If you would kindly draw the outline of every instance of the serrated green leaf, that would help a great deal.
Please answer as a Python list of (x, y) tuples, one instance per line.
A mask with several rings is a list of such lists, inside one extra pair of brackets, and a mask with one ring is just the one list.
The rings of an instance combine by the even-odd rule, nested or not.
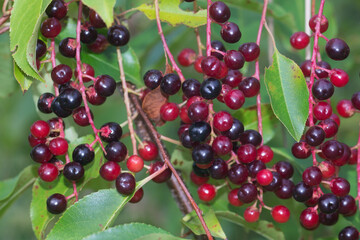
[[(262, 104), (261, 107), (262, 116), (263, 132), (263, 142), (266, 143), (270, 141), (275, 135), (275, 127), (274, 127), (278, 121), (277, 120), (269, 104)], [(232, 115), (243, 123), (245, 129), (251, 129), (258, 130), (257, 106), (253, 106), (246, 108), (237, 110), (237, 111)]]
[(36, 178), (37, 178), (37, 167), (33, 165), (31, 165), (22, 170), (16, 177), (9, 179), (1, 181), (0, 182), (0, 216), (4, 213), (9, 206), (27, 189), (34, 183)]
[(105, 23), (108, 28), (111, 27), (112, 24), (114, 20), (113, 10), (116, 2), (116, 0), (103, 0), (101, 1), (97, 0), (82, 0), (82, 2), (90, 8), (97, 12)]
[[(206, 24), (206, 20), (207, 10), (200, 10), (195, 13), (192, 11), (185, 11), (179, 8), (180, 0), (159, 0), (159, 16), (161, 21), (166, 22), (174, 26), (176, 25), (183, 24), (187, 26), (195, 28), (196, 27)], [(151, 20), (155, 19), (156, 17), (154, 4), (143, 4), (136, 8), (136, 9), (142, 12)]]
[(19, 67), (16, 63), (17, 62), (13, 62), (14, 70), (14, 76), (16, 80), (19, 84), (21, 88), (22, 91), (25, 92), (29, 89), (33, 82), (34, 78), (30, 78), (32, 77), (26, 75)]
[[(39, 179), (37, 179), (33, 187), (33, 195), (30, 210), (30, 215), (32, 223), (33, 230), (35, 235), (38, 239), (45, 239), (45, 231), (48, 224), (52, 219), (56, 216), (47, 212), (46, 205), (46, 201), (49, 196), (55, 193), (59, 193), (61, 194), (68, 195), (73, 194), (72, 183), (66, 179), (61, 174), (58, 179), (52, 182), (47, 183)], [(95, 147), (94, 150), (95, 154), (95, 158), (93, 162), (85, 166), (85, 174), (83, 179), (77, 183), (77, 188), (79, 192), (89, 181), (98, 177), (100, 168), (103, 160), (102, 161), (103, 156), (100, 147)], [(69, 156), (71, 160), (71, 154), (74, 148), (78, 145), (82, 143), (86, 143), (90, 144), (94, 139), (93, 135), (90, 135), (80, 138), (73, 142), (69, 144)]]
[(129, 223), (131, 224), (126, 224), (113, 227), (101, 232), (96, 233), (85, 238), (84, 240), (112, 240), (117, 238), (121, 235), (121, 240), (131, 240), (150, 239), (173, 240), (179, 240), (183, 238), (173, 237), (171, 234), (160, 228), (153, 226), (141, 223)]
[(183, 178), (184, 176), (185, 181), (187, 181), (189, 176), (192, 170), (193, 161), (192, 159), (191, 152), (190, 150), (183, 147), (179, 146), (172, 152), (171, 157), (171, 162), (175, 168), (181, 171), (182, 173)]
[[(23, 0), (21, 1), (15, 1), (11, 14), (10, 21), (10, 48), (12, 52), (12, 55), (16, 63), (21, 70), (24, 74), (36, 79), (42, 80), (42, 77), (38, 73), (36, 69), (35, 53), (36, 49), (35, 48), (42, 15), (45, 12), (46, 8), (51, 1), (52, 0)], [(26, 82), (22, 82), (18, 80), (20, 84), (24, 83), (21, 87), (26, 90), (29, 86), (26, 85)]]
[(0, 35), (0, 74), (2, 78), (0, 82), (0, 97), (4, 98), (5, 97), (9, 96), (10, 94), (16, 90), (16, 83), (12, 69), (13, 70), (10, 48), (8, 47), (10, 46), (9, 41), (9, 34), (6, 32)]
[(303, 73), (297, 64), (292, 60), (280, 54), (275, 47), (273, 57), (273, 62), (271, 66), (265, 70), (265, 84), (270, 97), (271, 105), (275, 115), (283, 124), (287, 129), (292, 137), (297, 141), (299, 141), (303, 133), (305, 127), (305, 123), (308, 117), (309, 104), (308, 99), (309, 93)]
[(233, 212), (229, 211), (216, 211), (215, 213), (217, 217), (221, 218), (253, 231), (266, 238), (266, 239), (275, 240), (285, 240), (285, 237), (283, 233), (280, 229), (276, 229), (274, 225), (270, 222), (263, 220), (253, 223), (249, 223), (245, 221), (243, 217)]

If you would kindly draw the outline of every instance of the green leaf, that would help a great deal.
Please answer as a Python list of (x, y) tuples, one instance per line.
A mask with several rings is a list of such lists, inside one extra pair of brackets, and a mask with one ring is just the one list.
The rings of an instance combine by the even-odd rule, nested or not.
[(13, 62), (14, 68), (14, 76), (17, 81), (20, 85), (22, 91), (25, 92), (29, 89), (34, 79), (29, 76), (26, 75), (19, 67), (16, 63), (17, 62)]
[(33, 165), (26, 167), (24, 170), (19, 173), (19, 175), (13, 178), (1, 181), (0, 182), (0, 216), (4, 213), (7, 208), (28, 188), (34, 183), (36, 178), (37, 178), (37, 167)]
[(176, 169), (181, 171), (182, 172), (182, 176), (187, 180), (188, 176), (189, 177), (192, 170), (193, 160), (192, 161), (191, 151), (181, 146), (179, 146), (172, 152), (171, 157), (171, 162)]
[(233, 212), (229, 211), (216, 211), (215, 213), (217, 217), (221, 218), (253, 231), (266, 238), (266, 239), (275, 240), (285, 240), (285, 237), (283, 233), (280, 229), (276, 229), (274, 225), (270, 222), (263, 220), (253, 223), (249, 223), (245, 221), (243, 217)]
[(308, 117), (309, 104), (308, 99), (309, 93), (303, 73), (297, 64), (292, 60), (280, 54), (274, 46), (273, 62), (271, 66), (265, 70), (265, 84), (270, 97), (271, 105), (275, 115), (283, 124), (287, 129), (292, 137), (297, 141), (299, 141), (303, 133), (305, 127), (305, 123)]
[[(73, 193), (72, 183), (66, 179), (61, 174), (58, 179), (52, 182), (48, 183), (45, 182), (40, 179), (37, 179), (33, 187), (33, 195), (30, 210), (30, 215), (32, 223), (33, 230), (35, 235), (38, 239), (45, 239), (45, 234), (46, 228), (49, 222), (56, 216), (47, 212), (46, 205), (46, 201), (48, 197), (55, 193), (63, 194), (67, 196)], [(95, 154), (95, 158), (93, 162), (85, 166), (85, 174), (83, 180), (77, 183), (77, 188), (79, 192), (90, 180), (99, 177), (99, 170), (101, 166), (103, 156), (100, 147), (96, 147), (94, 150)], [(82, 143), (86, 143), (90, 144), (94, 139), (93, 135), (89, 135), (84, 137), (80, 138), (73, 142), (69, 144), (69, 153), (72, 153), (73, 149), (78, 145)], [(70, 205), (72, 203), (71, 201), (67, 203)], [(71, 158), (71, 154), (69, 154), (70, 160)]]
[[(226, 236), (221, 226), (219, 221), (216, 216), (214, 210), (205, 206), (200, 206), (199, 206), (204, 213), (203, 216), (204, 220), (210, 231), (213, 236), (218, 237), (222, 239), (226, 239)], [(192, 211), (192, 212), (183, 217), (182, 222), (185, 226), (189, 228), (194, 234), (199, 235), (205, 234), (205, 230), (204, 230), (198, 217), (195, 211)]]
[[(103, 53), (99, 54), (94, 53), (88, 50), (89, 49), (84, 49), (84, 53), (82, 56), (82, 62), (92, 65), (95, 71), (96, 75), (107, 74), (111, 76), (118, 82), (120, 81), (120, 75), (119, 68), (116, 51), (113, 47), (108, 47)], [(138, 58), (135, 53), (131, 47), (125, 47), (121, 49), (126, 80), (130, 81), (140, 87), (144, 85), (142, 78), (140, 75), (140, 64)]]
[(132, 223), (128, 224), (120, 225), (110, 228), (104, 231), (96, 233), (85, 238), (84, 240), (111, 240), (119, 238), (120, 235), (122, 240), (131, 240), (150, 239), (173, 240), (178, 240), (182, 239), (174, 236), (162, 229), (149, 225), (141, 223)]
[(95, 0), (82, 0), (82, 2), (90, 8), (91, 8), (98, 13), (109, 29), (109, 26), (110, 28), (114, 20), (113, 10), (116, 2), (116, 0), (101, 0), (103, 1)]
[[(275, 135), (275, 129), (274, 127), (278, 121), (277, 120), (269, 104), (262, 104), (261, 107), (262, 116), (263, 132), (263, 142), (266, 143), (270, 141)], [(251, 129), (258, 130), (257, 106), (252, 106), (247, 108), (237, 110), (233, 115), (234, 117), (238, 119), (244, 124), (244, 128), (247, 129)]]
[[(180, 0), (159, 0), (159, 16), (161, 21), (167, 22), (172, 25), (184, 24), (185, 25), (194, 28), (206, 24), (206, 20), (207, 10), (200, 10), (195, 13), (192, 11), (185, 11), (179, 8)], [(143, 4), (136, 8), (138, 10), (142, 12), (151, 20), (156, 19), (155, 8), (153, 3), (149, 4)]]
[[(36, 58), (35, 50), (36, 42), (41, 21), (41, 17), (51, 0), (23, 0), (21, 1), (15, 1), (11, 14), (10, 21), (10, 48), (12, 52), (12, 55), (16, 63), (23, 73), (24, 74), (36, 79), (42, 80), (42, 77), (38, 73), (36, 69), (36, 65), (35, 56)], [(28, 82), (18, 80), (23, 90), (29, 89)]]
[(2, 76), (2, 80), (0, 82), (0, 97), (4, 98), (5, 97), (9, 96), (11, 93), (15, 91), (16, 87), (16, 83), (12, 69), (13, 69), (10, 49), (9, 46), (9, 34), (6, 32), (0, 35), (0, 75)]

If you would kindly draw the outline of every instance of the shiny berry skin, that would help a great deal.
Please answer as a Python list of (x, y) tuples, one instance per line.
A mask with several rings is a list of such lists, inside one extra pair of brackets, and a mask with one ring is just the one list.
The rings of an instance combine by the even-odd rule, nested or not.
[(47, 38), (55, 38), (61, 31), (61, 24), (58, 19), (54, 18), (47, 18), (41, 25), (41, 30), (40, 30), (43, 36)]
[(323, 120), (329, 118), (331, 116), (332, 112), (332, 108), (330, 104), (326, 102), (319, 102), (317, 103), (316, 103), (313, 109), (313, 113), (315, 117), (319, 120)]
[(70, 81), (73, 73), (72, 74), (72, 69), (67, 65), (63, 64), (59, 64), (61, 65), (58, 65), (54, 68), (53, 69), (51, 73), (51, 77), (54, 82), (58, 84), (64, 84)]
[(184, 48), (179, 54), (177, 58), (180, 65), (185, 66), (185, 67), (189, 66), (195, 62), (196, 57), (196, 53), (193, 49), (189, 48)]
[(90, 9), (89, 14), (89, 18), (91, 25), (95, 27), (96, 28), (102, 28), (106, 27), (106, 25), (101, 18), (98, 13), (97, 14), (94, 10)]
[(198, 56), (195, 61), (194, 64), (194, 69), (199, 73), (203, 73), (203, 71), (201, 66), (202, 60), (205, 58), (202, 56)]
[(222, 83), (225, 84), (229, 85), (232, 89), (233, 88), (237, 87), (242, 80), (243, 76), (241, 72), (238, 70), (229, 70), (227, 75), (226, 77), (222, 79)]
[(46, 182), (50, 182), (54, 181), (57, 177), (59, 173), (59, 172), (57, 168), (54, 164), (50, 163), (44, 163), (39, 167), (38, 172), (38, 174), (41, 179)]
[(334, 113), (330, 116), (330, 119), (334, 120), (336, 122), (339, 127), (340, 125), (340, 119), (338, 115)]
[(36, 59), (42, 58), (45, 55), (47, 51), (47, 47), (46, 45), (42, 40), (38, 39), (37, 41), (36, 50)]
[(243, 204), (239, 199), (237, 194), (238, 192), (238, 188), (236, 188), (232, 190), (228, 193), (228, 200), (230, 204), (236, 207), (244, 205)]
[(341, 39), (335, 38), (331, 39), (326, 43), (325, 49), (327, 54), (331, 59), (336, 60), (343, 60), (347, 58), (350, 52), (350, 49), (346, 42)]
[(168, 95), (173, 95), (177, 93), (180, 90), (181, 86), (181, 82), (179, 77), (177, 74), (169, 73), (171, 74), (166, 74), (163, 78), (160, 85), (162, 92)]
[(51, 104), (53, 100), (55, 97), (52, 93), (43, 93), (39, 98), (37, 104), (37, 106), (40, 112), (45, 113), (45, 114), (52, 113), (51, 106)]
[(102, 140), (109, 143), (113, 141), (117, 141), (121, 138), (122, 134), (122, 130), (121, 126), (117, 123), (113, 122), (109, 122), (101, 126), (99, 135), (100, 135), (101, 140)]
[(334, 164), (328, 161), (323, 161), (318, 165), (320, 166), (318, 166), (322, 173), (323, 178), (327, 178), (332, 177), (335, 173), (336, 169)]
[(59, 214), (65, 211), (67, 206), (67, 201), (65, 196), (61, 194), (57, 193), (55, 193), (48, 198), (46, 202), (48, 212), (52, 213), (53, 214)]
[(209, 9), (209, 13), (212, 20), (218, 23), (225, 23), (230, 18), (231, 14), (229, 7), (223, 2), (221, 1), (217, 1), (212, 3)]
[(205, 177), (199, 176), (194, 173), (194, 171), (192, 171), (190, 175), (190, 178), (193, 183), (199, 186), (207, 182), (208, 182), (209, 178), (210, 177)]
[(235, 184), (239, 185), (246, 181), (246, 180), (248, 176), (248, 171), (245, 165), (235, 164), (229, 169), (228, 173), (228, 177), (231, 182)]
[(339, 87), (343, 87), (347, 84), (349, 80), (349, 76), (348, 75), (344, 70), (340, 69), (333, 69), (330, 75), (330, 80), (334, 86)]
[[(83, 75), (87, 75), (91, 77), (93, 77), (95, 76), (95, 72), (93, 67), (91, 65), (84, 63), (82, 63), (81, 67), (81, 71)], [(82, 78), (83, 82), (88, 82), (92, 81), (92, 79), (88, 77), (83, 76)], [(77, 67), (74, 72), (74, 77), (77, 78), (78, 76), (78, 74)]]
[(353, 94), (351, 100), (352, 104), (356, 109), (360, 110), (360, 92), (357, 92)]
[(31, 147), (35, 147), (37, 145), (42, 143), (45, 144), (46, 142), (46, 138), (36, 138), (30, 133), (28, 137), (28, 141)]
[(274, 154), (271, 148), (272, 147), (266, 146), (268, 145), (263, 145), (257, 149), (257, 160), (261, 160), (264, 163), (269, 163), (273, 158)]
[(257, 189), (255, 185), (250, 183), (245, 183), (239, 188), (238, 193), (238, 197), (241, 202), (246, 203), (250, 203), (254, 201), (257, 197)]
[(155, 143), (154, 143), (150, 141), (144, 141), (141, 146), (141, 143), (138, 148), (138, 151), (141, 158), (146, 161), (151, 161), (157, 158), (158, 154), (158, 149)]
[(162, 80), (163, 76), (161, 72), (159, 70), (151, 69), (153, 70), (149, 70), (144, 74), (143, 79), (146, 86), (147, 87), (152, 90), (153, 89), (157, 88), (160, 84)]
[(195, 175), (206, 178), (210, 176), (208, 169), (203, 169), (198, 167), (195, 162), (194, 162), (192, 166), (193, 171)]
[[(154, 178), (152, 180), (157, 183), (161, 183), (165, 182), (171, 178), (172, 174), (171, 170), (168, 168), (166, 168), (163, 172)], [(154, 162), (150, 167), (149, 173), (152, 174), (158, 171), (162, 168), (165, 163), (163, 162), (157, 161), (159, 162)]]
[(115, 25), (111, 27), (110, 27), (107, 34), (108, 35), (107, 39), (110, 44), (114, 46), (124, 46), (129, 42), (130, 38), (130, 33), (126, 27), (122, 25)]
[(288, 221), (290, 217), (290, 212), (288, 208), (282, 205), (276, 205), (278, 206), (274, 206), (271, 211), (271, 214), (274, 220), (279, 223), (284, 223)]
[(287, 199), (292, 197), (292, 193), (294, 188), (294, 183), (291, 181), (287, 179), (281, 179), (281, 183), (279, 188), (275, 190), (275, 195), (281, 199)]
[(322, 179), (322, 174), (319, 168), (314, 166), (313, 166), (306, 168), (302, 175), (302, 180), (303, 178), (304, 183), (310, 186), (314, 186), (319, 185)]
[(75, 58), (76, 52), (76, 39), (72, 38), (66, 38), (62, 40), (59, 45), (59, 52), (64, 56), (70, 58)]
[(244, 217), (245, 221), (250, 222), (248, 223), (252, 223), (258, 221), (260, 214), (259, 210), (255, 207), (251, 207), (253, 206), (246, 208), (244, 212)]
[(209, 111), (209, 109), (208, 104), (202, 101), (198, 101), (193, 103), (192, 103), (188, 109), (188, 118), (193, 122), (206, 121), (208, 117)]
[(106, 100), (106, 97), (100, 96), (96, 91), (93, 85), (91, 85), (87, 88), (86, 93), (86, 95), (87, 101), (93, 105), (99, 105), (103, 104)]
[(87, 144), (79, 144), (74, 150), (72, 154), (73, 161), (76, 162), (77, 162), (84, 166), (88, 164), (94, 160), (95, 153), (94, 152)]
[[(212, 49), (225, 53), (226, 51), (226, 49), (222, 42), (217, 40), (213, 40), (212, 42), (211, 40), (211, 45)], [(211, 52), (211, 56), (215, 56), (217, 59), (222, 60), (223, 60), (224, 55), (217, 52), (213, 51)]]
[(250, 43), (245, 43), (240, 46), (238, 50), (242, 53), (245, 59), (245, 61), (250, 62), (255, 60), (259, 57), (260, 53), (260, 49), (258, 45), (254, 42), (248, 42)]
[(111, 96), (115, 91), (116, 87), (116, 83), (114, 79), (111, 76), (107, 75), (101, 75), (94, 84), (95, 90), (100, 96), (107, 97)]
[(91, 43), (92, 44), (87, 45), (88, 49), (95, 53), (100, 53), (104, 52), (107, 48), (109, 44), (106, 37), (104, 35), (100, 34), (98, 34), (96, 39), (95, 42)]
[(60, 20), (66, 16), (67, 12), (67, 7), (64, 2), (63, 0), (53, 0), (48, 6), (45, 11), (48, 17), (50, 18), (54, 17)]
[(223, 135), (231, 139), (231, 140), (235, 140), (239, 138), (240, 134), (244, 132), (244, 127), (242, 123), (237, 119), (233, 118), (233, 123), (230, 129), (226, 131), (222, 132), (222, 136)]
[(261, 170), (257, 173), (256, 178), (257, 181), (260, 185), (265, 186), (269, 185), (272, 182), (273, 178), (272, 172), (266, 169), (262, 169), (264, 170)]
[(237, 151), (237, 155), (239, 159), (240, 162), (245, 163), (249, 163), (255, 160), (257, 156), (256, 147), (253, 145), (249, 144), (245, 144), (240, 146)]
[(347, 196), (340, 197), (339, 200), (339, 207), (338, 211), (341, 215), (342, 214), (346, 215), (352, 212), (354, 208), (357, 208), (355, 199), (350, 195), (345, 195)]
[(256, 147), (260, 145), (262, 141), (262, 137), (259, 132), (258, 132), (255, 130), (247, 130), (240, 134), (240, 135), (239, 139), (242, 145), (243, 144), (251, 144), (255, 146)]
[(30, 131), (33, 136), (37, 138), (45, 138), (49, 135), (50, 131), (50, 127), (48, 123), (42, 120), (37, 120), (39, 121), (34, 122), (30, 128)]
[(319, 100), (324, 100), (328, 99), (333, 95), (334, 91), (334, 86), (331, 82), (326, 79), (320, 79), (314, 82), (316, 83), (313, 84), (312, 91), (313, 95)]
[(255, 160), (250, 163), (246, 165), (248, 166), (247, 167), (249, 175), (252, 178), (256, 178), (257, 174), (262, 170), (266, 169), (266, 165), (262, 162), (259, 160)]
[(224, 136), (217, 136), (213, 141), (212, 145), (213, 151), (214, 149), (215, 154), (221, 156), (229, 154), (233, 147), (233, 145), (231, 141), (228, 137)]
[(321, 145), (321, 149), (324, 156), (329, 160), (335, 160), (340, 158), (341, 157), (342, 157), (344, 150), (343, 146), (337, 141), (335, 140), (330, 140)]
[(165, 121), (175, 121), (179, 114), (179, 109), (177, 105), (178, 104), (172, 103), (167, 103), (163, 105), (162, 105), (160, 109), (160, 114), (161, 118)]
[(143, 197), (144, 193), (143, 188), (140, 188), (140, 189), (136, 191), (134, 195), (129, 202), (132, 203), (136, 203), (141, 201)]
[(143, 169), (144, 165), (144, 162), (142, 158), (136, 155), (133, 155), (129, 157), (126, 163), (127, 167), (130, 171), (135, 173), (139, 172)]
[(349, 146), (343, 143), (339, 143), (341, 144), (343, 148), (343, 152), (340, 158), (333, 160), (332, 159), (332, 163), (336, 166), (342, 166), (346, 164), (347, 164), (351, 154), (351, 150)]
[(200, 142), (205, 141), (208, 136), (209, 136), (211, 132), (211, 128), (209, 124), (206, 122), (202, 121), (192, 124), (189, 128), (189, 134), (191, 141), (196, 142)]
[(67, 110), (73, 110), (77, 108), (81, 105), (82, 101), (82, 97), (81, 93), (78, 90), (71, 88), (63, 90), (58, 97), (58, 100), (62, 109)]
[(216, 189), (213, 185), (206, 183), (198, 187), (197, 194), (198, 192), (199, 199), (203, 201), (208, 202), (214, 199), (216, 195)]
[(338, 236), (338, 239), (341, 240), (358, 240), (359, 238), (359, 232), (355, 227), (349, 226), (341, 230)]
[(342, 197), (348, 195), (350, 191), (350, 186), (349, 182), (345, 179), (340, 177), (338, 177), (331, 180), (330, 188), (332, 192), (333, 193), (337, 196)]
[(306, 208), (308, 209), (303, 210), (300, 216), (300, 222), (303, 227), (308, 230), (312, 230), (318, 227), (319, 223), (319, 217), (318, 213), (314, 210), (310, 208)]
[(324, 140), (326, 135), (324, 130), (319, 126), (312, 126), (306, 131), (305, 138), (306, 143), (310, 145), (311, 146), (319, 146)]
[[(320, 78), (327, 78), (329, 75), (327, 71), (320, 69), (316, 69), (315, 71), (316, 75)], [(324, 68), (330, 70), (331, 70), (331, 68), (330, 64), (324, 61), (319, 61), (321, 62), (317, 62), (316, 65), (322, 68)]]
[(310, 37), (304, 32), (295, 32), (290, 38), (290, 42), (293, 48), (298, 49), (302, 49), (306, 48), (310, 41)]
[(213, 56), (207, 56), (209, 57), (204, 57), (201, 62), (201, 66), (203, 73), (211, 77), (215, 77), (216, 76), (220, 73), (221, 69), (221, 65), (219, 59)]
[(58, 137), (59, 138), (52, 139), (49, 144), (49, 148), (53, 155), (57, 156), (60, 155), (65, 155), (67, 153), (68, 149), (68, 143), (64, 138)]
[(328, 226), (334, 225), (338, 220), (339, 213), (337, 212), (336, 212), (329, 214), (324, 213), (320, 212), (319, 215), (319, 220), (321, 224)]
[(341, 116), (345, 118), (348, 118), (354, 115), (355, 111), (355, 109), (350, 100), (344, 100), (346, 99), (339, 101), (336, 107), (339, 114)]
[(320, 33), (321, 33), (325, 32), (328, 28), (328, 22), (327, 18), (323, 15), (321, 17), (321, 21), (320, 19), (317, 14), (313, 16), (312, 16), (310, 20), (309, 21), (309, 25), (312, 31), (315, 32), (316, 30), (316, 26), (319, 21), (320, 20)]
[(194, 96), (200, 96), (200, 86), (201, 86), (200, 82), (195, 79), (193, 79), (189, 78), (191, 79), (186, 79), (182, 84), (182, 90), (184, 95), (188, 98), (190, 98)]
[(116, 162), (112, 161), (109, 161), (105, 163), (101, 166), (99, 173), (100, 171), (100, 176), (104, 179), (108, 181), (114, 181), (119, 176), (121, 172), (121, 168), (120, 167)]
[(92, 26), (88, 23), (90, 22), (85, 22), (83, 25), (82, 23), (80, 37), (80, 41), (85, 44), (90, 44), (96, 41), (97, 37), (98, 34), (96, 28)]
[(330, 193), (326, 193), (319, 198), (318, 205), (319, 209), (321, 212), (329, 214), (329, 213), (333, 213), (338, 210), (339, 204), (339, 200), (335, 195)]
[(192, 152), (192, 158), (193, 160), (197, 166), (197, 167), (205, 169), (211, 166), (212, 163), (214, 159), (214, 152), (212, 148), (212, 147), (206, 144), (200, 144), (195, 147), (194, 148)]
[(312, 198), (313, 192), (313, 188), (310, 186), (301, 181), (293, 188), (293, 190), (292, 194), (294, 199), (299, 202), (305, 202)]
[(121, 173), (116, 179), (115, 185), (117, 190), (119, 193), (127, 196), (132, 194), (134, 192), (136, 185), (136, 181), (133, 175), (129, 173)]
[(241, 52), (234, 50), (230, 50), (228, 51), (227, 51), (224, 57), (224, 62), (226, 66), (230, 69), (234, 70), (241, 69), (244, 65), (245, 61), (244, 57)]
[(351, 154), (348, 161), (348, 164), (352, 165), (357, 164), (357, 160), (358, 150), (356, 149), (352, 149), (351, 152)]
[(82, 165), (80, 163), (76, 162), (70, 162), (66, 164), (63, 170), (63, 174), (66, 179), (73, 181), (77, 181), (81, 179), (84, 175), (84, 169)]
[(301, 69), (305, 77), (309, 77), (311, 72), (311, 60), (305, 60), (300, 66)]
[(211, 167), (208, 169), (211, 177), (214, 179), (223, 179), (227, 177), (228, 173), (228, 166), (226, 162), (224, 160), (220, 159), (215, 159)]
[(264, 189), (268, 191), (275, 191), (279, 188), (280, 188), (282, 180), (282, 179), (279, 173), (275, 172), (272, 172), (273, 176), (273, 180), (272, 181), (269, 185), (265, 186), (263, 186)]
[[(86, 126), (90, 125), (88, 115), (87, 115), (85, 107), (84, 108), (83, 106), (78, 108), (73, 111), (73, 115), (72, 115), (74, 122), (80, 126)], [(93, 119), (93, 115), (90, 109), (90, 113)]]
[(245, 97), (242, 91), (235, 89), (234, 89), (230, 91), (224, 96), (224, 101), (227, 106), (231, 109), (236, 110), (242, 107), (245, 102)]
[(219, 111), (214, 115), (213, 124), (215, 128), (216, 129), (223, 132), (229, 130), (232, 126), (233, 122), (233, 118), (232, 118), (231, 114), (225, 111)]
[(201, 97), (205, 98), (203, 99), (211, 100), (217, 98), (221, 92), (222, 86), (220, 81), (214, 78), (209, 78), (205, 80), (204, 80), (201, 85), (200, 88)]
[(243, 93), (245, 97), (253, 97), (257, 95), (259, 93), (260, 89), (260, 84), (259, 80), (253, 77), (249, 77), (244, 79), (240, 82), (240, 83), (238, 87)]
[(239, 41), (241, 37), (241, 33), (237, 24), (232, 22), (227, 22), (222, 25), (220, 33), (223, 40), (228, 43), (235, 43)]

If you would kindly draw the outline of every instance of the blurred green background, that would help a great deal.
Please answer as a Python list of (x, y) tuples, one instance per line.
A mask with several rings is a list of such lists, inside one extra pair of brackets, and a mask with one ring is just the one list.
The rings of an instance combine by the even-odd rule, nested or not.
[[(31, 149), (27, 141), (30, 125), (39, 118), (33, 99), (33, 88), (23, 94), (11, 75), (11, 60), (8, 49), (7, 34), (1, 34), (0, 39), (0, 74), (0, 87), (15, 91), (0, 98), (0, 180), (14, 177), (25, 167), (33, 163), (29, 155)], [(349, 100), (354, 92), (360, 90), (359, 77), (360, 55), (360, 1), (348, 0), (336, 1), (327, 0), (325, 6), (325, 14), (329, 21), (329, 30), (324, 34), (329, 38), (338, 37), (344, 39), (351, 48), (350, 56), (345, 61), (337, 62), (328, 59), (326, 55), (322, 54), (323, 60), (328, 61), (333, 68), (337, 67), (346, 70), (350, 77), (350, 82), (345, 88), (337, 89), (332, 100), (333, 110), (338, 101), (345, 98)], [(174, 234), (179, 235), (181, 228), (180, 220), (181, 215), (166, 185), (150, 183), (144, 187), (145, 193), (144, 199), (138, 204), (127, 206), (119, 216), (118, 223), (135, 221), (147, 223), (163, 228)], [(304, 1), (300, 0), (291, 1), (283, 0), (274, 0), (270, 8), (278, 18), (275, 21), (275, 36), (277, 46), (280, 52), (300, 64), (304, 59), (304, 51), (296, 51), (290, 48), (289, 38), (295, 31), (304, 31)], [(141, 75), (149, 69), (154, 68), (164, 70), (164, 63), (162, 46), (156, 30), (155, 22), (147, 20), (140, 12), (130, 18), (129, 24), (132, 37), (130, 44), (138, 55), (141, 65)], [(29, 209), (31, 198), (31, 191), (29, 188), (8, 210), (0, 219), (0, 231), (2, 239), (35, 239), (31, 227)], [(242, 38), (238, 44), (226, 44), (226, 49), (237, 49), (240, 44), (249, 41), (255, 41), (259, 23), (260, 13), (249, 9), (245, 2), (259, 3), (262, 1), (244, 1), (228, 0), (232, 13), (231, 21), (238, 23), (242, 33)], [(349, 223), (341, 217), (336, 227), (322, 227), (313, 232), (304, 231), (300, 232), (301, 226), (297, 223), (298, 213), (293, 213), (290, 222), (282, 225), (274, 224), (284, 232), (287, 239), (298, 239), (302, 233), (306, 239), (336, 238), (337, 232)], [(95, 123), (97, 127), (108, 121), (122, 122), (125, 118), (125, 110), (120, 96), (116, 93), (102, 107), (92, 107), (95, 117)], [(163, 24), (165, 34), (169, 45), (175, 56), (182, 48), (195, 46), (195, 36), (192, 29), (181, 26), (173, 27)], [(356, 115), (349, 119), (342, 119), (338, 139), (352, 146), (356, 144), (360, 117)], [(223, 227), (229, 239), (240, 239), (236, 236), (243, 236), (242, 239), (264, 239), (253, 232), (247, 231), (236, 225), (221, 221)], [(271, 141), (270, 146), (280, 147), (285, 145), (289, 149), (294, 141), (281, 127), (277, 127), (275, 138)], [(261, 45), (262, 54), (260, 59), (261, 74), (265, 66), (269, 66), (267, 53), (268, 35), (264, 29)], [(352, 195), (356, 192), (355, 166), (346, 166), (341, 171), (340, 175), (346, 177), (352, 184)], [(179, 120), (160, 128), (162, 132), (167, 136), (175, 138)], [(117, 9), (128, 9), (148, 1), (140, 0), (130, 1), (122, 0), (117, 2)], [(289, 207), (295, 204), (290, 200), (280, 201), (274, 198), (272, 193), (267, 193), (264, 200), (271, 205), (283, 203)], [(200, 79), (200, 75), (194, 72), (192, 67), (184, 70), (186, 76)], [(220, 39), (219, 26), (213, 26), (213, 34), (212, 39)], [(247, 64), (243, 73), (249, 75), (253, 74), (253, 64)], [(310, 166), (311, 162), (307, 160), (298, 160), (302, 166)], [(263, 102), (268, 102), (266, 90), (262, 88)], [(265, 211), (261, 214), (261, 219), (270, 219), (269, 213)], [(204, 27), (200, 27), (202, 42), (205, 43)], [(246, 101), (246, 107), (255, 104), (254, 98)], [(191, 4), (182, 3), (182, 9), (191, 8)], [(320, 48), (323, 53), (325, 41), (320, 41)], [(193, 193), (196, 189), (195, 185), (189, 184)], [(204, 7), (205, 1), (201, 0), (198, 5)], [(299, 173), (294, 178), (296, 183), (299, 179)], [(293, 209), (304, 209), (296, 205)], [(240, 208), (237, 212), (241, 213), (244, 208)], [(179, 95), (173, 99), (180, 100)], [(170, 151), (174, 146), (168, 145)]]

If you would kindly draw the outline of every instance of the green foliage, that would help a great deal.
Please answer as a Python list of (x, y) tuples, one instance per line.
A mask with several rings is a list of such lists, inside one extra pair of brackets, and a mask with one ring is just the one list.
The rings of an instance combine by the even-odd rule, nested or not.
[(82, 2), (90, 8), (91, 8), (98, 13), (105, 23), (108, 28), (111, 27), (112, 24), (114, 20), (114, 16), (113, 11), (116, 1), (117, 0), (104, 0), (100, 1), (96, 0), (82, 0)]
[(9, 47), (9, 35), (8, 33), (4, 33), (0, 35), (0, 61), (1, 63), (0, 74), (3, 78), (3, 79), (0, 83), (0, 97), (6, 97), (8, 96), (16, 90), (16, 83), (14, 77), (13, 70), (12, 72), (13, 66), (13, 62), (11, 58), (11, 53)]

